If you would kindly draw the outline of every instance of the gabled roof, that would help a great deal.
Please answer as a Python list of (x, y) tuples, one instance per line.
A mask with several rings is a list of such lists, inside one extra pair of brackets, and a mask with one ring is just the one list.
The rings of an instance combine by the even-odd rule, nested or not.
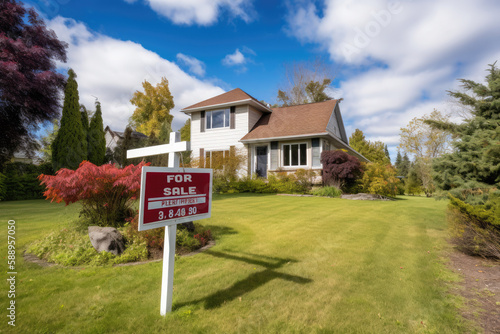
[[(109, 131), (112, 136), (117, 136), (123, 140), (124, 132), (116, 131), (112, 130), (109, 126), (106, 126), (105, 131)], [(136, 131), (132, 131), (131, 136), (134, 138), (147, 138), (147, 135), (144, 134)]]
[(199, 111), (213, 107), (225, 107), (231, 105), (247, 104), (251, 104), (259, 110), (266, 112), (271, 112), (271, 109), (239, 88), (237, 88), (230, 91), (195, 104), (182, 109), (183, 112), (188, 113), (196, 111)]
[(327, 134), (327, 126), (337, 104), (338, 100), (329, 100), (324, 102), (312, 103), (287, 107), (273, 108), (272, 113), (262, 116), (250, 132), (241, 139), (242, 142), (260, 139), (273, 138), (278, 138), (294, 136), (302, 136), (323, 134)]

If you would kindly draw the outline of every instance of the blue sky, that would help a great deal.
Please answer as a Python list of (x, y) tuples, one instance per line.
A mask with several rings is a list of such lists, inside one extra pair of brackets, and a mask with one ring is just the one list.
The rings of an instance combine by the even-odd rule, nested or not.
[(168, 78), (175, 105), (173, 129), (179, 129), (187, 118), (179, 109), (234, 88), (240, 88), (255, 97), (273, 103), (284, 76), (284, 63), (307, 61), (321, 56), (336, 74), (331, 89), (335, 98), (344, 97), (341, 110), (348, 135), (358, 127), (369, 140), (381, 140), (388, 144), (394, 158), (399, 138), (399, 130), (413, 118), (428, 114), (435, 108), (444, 112), (454, 112), (457, 107), (446, 95), (446, 90), (458, 89), (458, 77), (482, 81), (488, 64), (500, 59), (500, 2), (493, 0), (427, 0), (411, 1), (362, 0), (284, 1), (232, 0), (113, 0), (100, 1), (52, 0), (38, 0), (25, 2), (34, 6), (59, 38), (69, 43), (68, 63), (58, 65), (61, 72), (73, 67), (78, 76), (81, 103), (92, 109), (96, 95), (102, 103), (104, 123), (116, 130), (123, 130), (134, 108), (129, 101), (135, 91), (140, 90), (142, 81), (147, 80), (155, 84), (163, 77)]

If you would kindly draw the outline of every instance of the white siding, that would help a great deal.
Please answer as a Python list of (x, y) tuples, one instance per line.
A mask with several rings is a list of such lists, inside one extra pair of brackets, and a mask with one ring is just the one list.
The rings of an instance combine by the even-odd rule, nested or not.
[[(192, 156), (195, 158), (199, 157), (199, 152), (202, 147), (205, 151), (224, 150), (229, 150), (230, 146), (234, 146), (238, 149), (245, 149), (245, 146), (238, 141), (248, 133), (248, 105), (237, 106), (235, 112), (235, 129), (224, 128), (214, 129), (206, 129), (204, 133), (200, 132), (201, 112), (195, 112), (191, 114), (191, 144)], [(207, 109), (208, 112), (211, 109)]]

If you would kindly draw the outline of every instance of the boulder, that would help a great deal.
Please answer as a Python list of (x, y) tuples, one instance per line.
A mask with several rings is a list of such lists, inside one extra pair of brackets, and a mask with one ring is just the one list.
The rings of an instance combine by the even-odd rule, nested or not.
[(125, 249), (125, 245), (123, 237), (120, 233), (116, 228), (108, 227), (88, 226), (88, 232), (90, 240), (94, 248), (99, 252), (106, 251), (111, 253), (115, 255), (120, 255)]

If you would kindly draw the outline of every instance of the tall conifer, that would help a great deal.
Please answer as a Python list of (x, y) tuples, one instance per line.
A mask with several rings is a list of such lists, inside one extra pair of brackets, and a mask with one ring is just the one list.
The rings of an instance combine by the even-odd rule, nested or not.
[(100, 102), (96, 101), (96, 110), (94, 114), (91, 119), (90, 123), (87, 137), (88, 143), (88, 160), (96, 165), (102, 165), (105, 161), (106, 147), (105, 136), (103, 126), (102, 114)]
[(62, 112), (61, 125), (52, 147), (52, 161), (55, 170), (62, 168), (76, 169), (82, 161), (87, 159), (87, 141), (81, 118), (78, 89), (75, 72), (71, 68), (68, 72), (69, 77), (66, 84), (65, 89), (64, 103)]

